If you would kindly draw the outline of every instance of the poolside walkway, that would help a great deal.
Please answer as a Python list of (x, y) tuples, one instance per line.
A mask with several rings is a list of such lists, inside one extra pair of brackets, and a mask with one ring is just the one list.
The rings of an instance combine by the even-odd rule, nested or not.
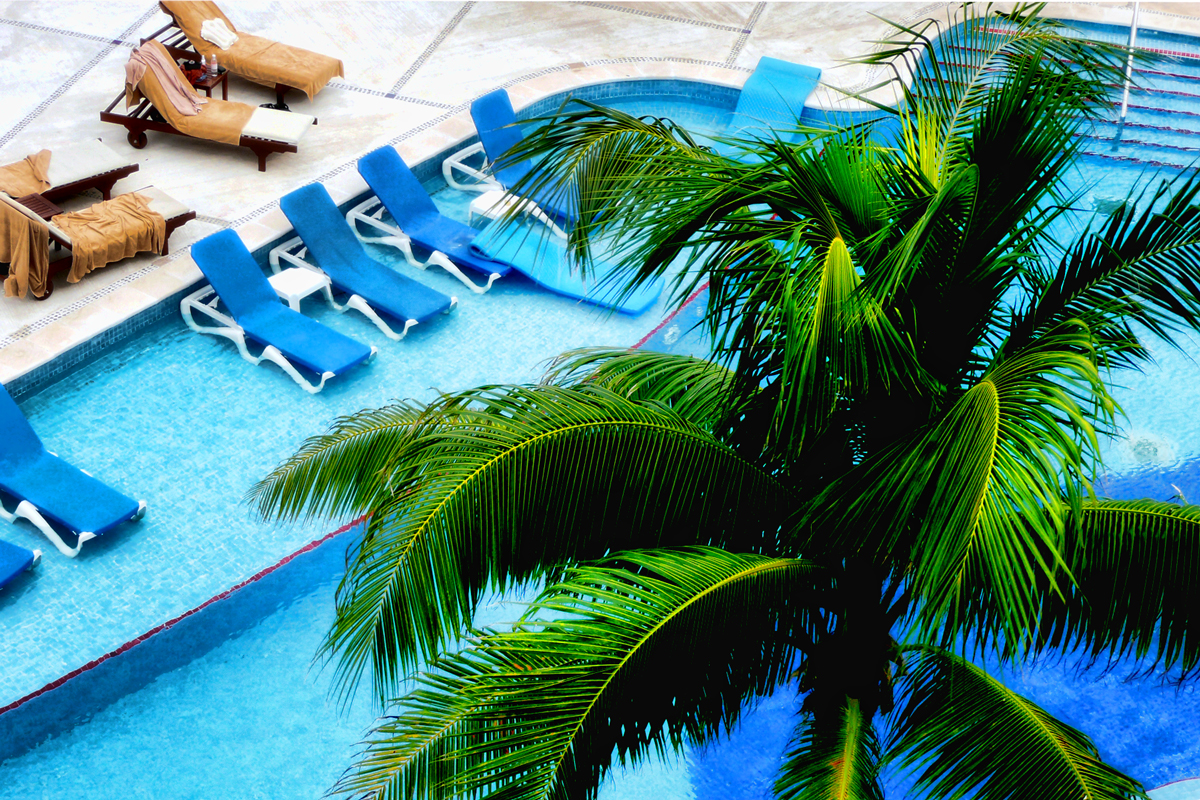
[[(518, 108), (542, 96), (589, 82), (624, 77), (688, 77), (739, 87), (763, 54), (822, 67), (826, 83), (851, 90), (878, 82), (884, 71), (838, 65), (887, 32), (878, 17), (907, 21), (946, 14), (943, 3), (639, 3), (399, 2), (350, 4), (241, 2), (228, 10), (238, 27), (343, 59), (347, 72), (313, 100), (292, 100), (295, 110), (316, 115), (320, 122), (304, 139), (299, 153), (271, 156), (266, 173), (257, 172), (252, 154), (239, 148), (150, 133), (148, 147), (137, 151), (127, 143), (124, 128), (100, 122), (99, 113), (120, 91), (129, 48), (167, 22), (156, 4), (119, 2), (11, 2), (0, 5), (0, 57), (6, 76), (0, 119), (0, 165), (32, 153), (95, 137), (141, 166), (138, 172), (116, 184), (119, 193), (153, 184), (196, 208), (199, 217), (174, 234), (168, 257), (143, 255), (106, 268), (71, 286), (60, 279), (45, 302), (0, 298), (0, 382), (7, 384), (42, 367), (199, 279), (187, 251), (193, 242), (221, 228), (235, 227), (252, 248), (277, 237), (289, 227), (276, 206), (278, 197), (313, 180), (324, 181), (340, 202), (364, 188), (351, 166), (358, 157), (385, 143), (395, 144), (412, 163), (474, 134), (465, 108), (471, 99), (500, 86), (509, 87)], [(1142, 5), (1142, 26), (1200, 33), (1200, 5), (1161, 3)], [(1129, 24), (1129, 3), (1052, 4), (1056, 16)], [(271, 90), (231, 77), (230, 99), (256, 104), (273, 100)], [(100, 197), (94, 192), (63, 203), (68, 210), (85, 207)]]

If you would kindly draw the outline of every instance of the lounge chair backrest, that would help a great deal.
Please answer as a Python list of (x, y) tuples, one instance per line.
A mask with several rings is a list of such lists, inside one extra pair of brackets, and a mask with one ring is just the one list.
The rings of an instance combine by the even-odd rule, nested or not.
[(39, 456), (44, 450), (44, 446), (15, 402), (1, 384), (0, 387), (0, 428), (4, 433), (0, 440), (0, 469), (12, 465), (16, 465), (31, 458)]
[(234, 318), (248, 314), (266, 304), (279, 304), (280, 300), (271, 287), (262, 271), (234, 230), (226, 229), (206, 237), (192, 246), (191, 255)]
[(201, 29), (204, 21), (211, 19), (222, 19), (231, 31), (237, 34), (237, 28), (215, 3), (204, 0), (189, 0), (182, 2), (171, 0), (162, 0), (159, 4), (160, 8), (172, 18), (194, 46), (199, 42), (208, 46), (202, 51), (206, 54), (212, 50), (217, 49), (215, 45), (204, 40), (201, 35)]
[(428, 214), (439, 214), (438, 209), (418, 179), (392, 146), (384, 146), (361, 158), (358, 163), (358, 171), (403, 230), (406, 223)]
[(794, 128), (808, 97), (816, 87), (821, 75), (821, 69), (764, 56), (743, 87), (729, 128), (730, 132), (745, 135), (767, 136), (772, 128)]
[(313, 183), (296, 190), (282, 197), (279, 205), (305, 244), (318, 265), (338, 281), (337, 275), (344, 275), (349, 271), (357, 272), (356, 261), (369, 257), (323, 185), (319, 183)]
[(523, 139), (522, 131), (516, 124), (516, 117), (506, 90), (498, 89), (474, 100), (470, 107), (470, 112), (489, 161), (494, 163), (505, 153)]

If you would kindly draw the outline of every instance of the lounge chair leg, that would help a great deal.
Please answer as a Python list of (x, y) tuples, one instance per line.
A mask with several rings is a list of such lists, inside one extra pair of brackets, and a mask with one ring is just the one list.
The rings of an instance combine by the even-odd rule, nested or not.
[(262, 151), (256, 151), (256, 155), (258, 156), (258, 171), (265, 172), (266, 168), (266, 160), (269, 153)]
[(501, 277), (498, 273), (491, 273), (485, 286), (478, 286), (465, 276), (459, 267), (452, 262), (447, 256), (439, 251), (433, 251), (425, 265), (434, 264), (444, 269), (459, 280), (475, 294), (482, 294), (488, 291), (494, 282)]
[(333, 307), (340, 312), (352, 308), (360, 312), (376, 325), (388, 338), (394, 341), (400, 341), (406, 336), (410, 329), (419, 323), (415, 320), (410, 319), (405, 322), (403, 331), (398, 334), (369, 306), (363, 298), (357, 295), (351, 295), (345, 305), (339, 308), (335, 302)]
[(23, 500), (18, 503), (14, 512), (7, 512), (0, 503), (0, 518), (14, 524), (18, 518), (26, 519), (45, 535), (56, 548), (67, 557), (73, 558), (77, 556), (85, 542), (95, 538), (95, 534), (88, 532), (83, 532), (78, 535), (77, 545), (73, 548), (68, 547), (59, 535), (49, 524), (40, 513), (37, 508), (27, 501)]

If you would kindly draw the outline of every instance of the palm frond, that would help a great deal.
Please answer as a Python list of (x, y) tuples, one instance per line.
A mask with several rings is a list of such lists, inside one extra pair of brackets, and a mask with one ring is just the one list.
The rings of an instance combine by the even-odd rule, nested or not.
[(797, 596), (814, 568), (798, 560), (734, 554), (710, 548), (617, 553), (603, 563), (571, 569), (560, 583), (548, 588), (513, 630), (489, 630), (464, 651), (440, 660), (437, 672), (424, 675), (422, 688), (400, 700), (399, 713), (374, 732), (360, 764), (349, 771), (334, 790), (371, 797), (413, 796), (403, 792), (418, 788), (432, 798), (593, 798), (615, 755), (622, 763), (642, 760), (651, 750), (680, 749), (684, 742), (703, 743), (735, 724), (746, 699), (764, 695), (785, 680), (794, 653), (790, 632), (806, 623), (807, 607)]
[(303, 443), (299, 450), (247, 492), (246, 498), (263, 518), (273, 517), (287, 519), (357, 516), (377, 507), (390, 493), (390, 465), (404, 448), (423, 409), (408, 402), (337, 418), (326, 433), (311, 437)]
[(875, 557), (889, 560), (902, 570), (911, 569), (912, 594), (920, 600), (923, 632), (952, 639), (969, 623), (975, 586), (988, 586), (998, 621), (1009, 642), (1024, 642), (1035, 628), (1040, 600), (1034, 587), (1040, 579), (1061, 580), (1066, 508), (1078, 507), (1078, 487), (1085, 485), (1097, 445), (1094, 424), (1112, 415), (1112, 405), (1089, 353), (1087, 333), (1076, 326), (1043, 338), (1017, 357), (997, 362), (936, 421), (909, 439), (872, 458), (813, 501), (800, 551), (806, 554), (828, 547), (866, 548)]
[(1160, 182), (1151, 192), (1133, 196), (1111, 213), (1101, 228), (1082, 236), (1049, 275), (1032, 274), (1031, 303), (1012, 321), (1005, 348), (1020, 348), (1031, 338), (1069, 318), (1080, 319), (1092, 329), (1102, 356), (1113, 366), (1127, 366), (1147, 357), (1131, 327), (1135, 322), (1160, 340), (1171, 342), (1171, 333), (1182, 327), (1200, 330), (1200, 211), (1195, 202), (1200, 193), (1200, 173)]
[(650, 402), (666, 405), (681, 417), (707, 430), (719, 433), (722, 422), (738, 414), (738, 410), (728, 408), (730, 386), (734, 374), (724, 366), (694, 357), (643, 350), (604, 348), (585, 348), (564, 353), (557, 358), (544, 378), (544, 382), (566, 386), (593, 383), (638, 403)]
[(1038, 649), (1082, 648), (1094, 658), (1153, 657), (1153, 665), (1166, 670), (1179, 670), (1178, 679), (1183, 681), (1200, 673), (1200, 635), (1196, 634), (1200, 611), (1195, 599), (1195, 588), (1200, 582), (1200, 507), (1147, 500), (1117, 501), (1086, 502), (1068, 519), (1063, 554), (1075, 582), (1057, 591), (1044, 590)]
[(790, 495), (780, 483), (705, 432), (659, 403), (638, 404), (597, 385), (574, 389), (551, 386), (485, 388), (446, 398), (428, 409), (416, 423), (412, 437), (388, 467), (393, 493), (372, 512), (364, 539), (338, 591), (336, 620), (325, 641), (324, 653), (338, 653), (337, 681), (344, 694), (352, 692), (368, 666), (378, 699), (393, 696), (405, 671), (435, 654), (468, 622), (483, 590), (530, 579), (574, 560), (596, 558), (611, 550), (643, 545), (736, 544), (744, 549), (771, 550)]
[(924, 796), (947, 799), (1002, 800), (1033, 795), (1046, 800), (1147, 800), (1141, 784), (1104, 763), (1089, 738), (1014, 692), (980, 668), (954, 654), (932, 647), (905, 647), (907, 671), (898, 686), (908, 699), (893, 718), (886, 759), (904, 769), (920, 769), (915, 786)]
[(879, 783), (880, 745), (872, 720), (866, 718), (855, 699), (846, 697), (839, 719), (823, 720), (808, 718), (802, 721), (795, 734), (774, 789), (779, 800), (883, 800), (882, 788)]

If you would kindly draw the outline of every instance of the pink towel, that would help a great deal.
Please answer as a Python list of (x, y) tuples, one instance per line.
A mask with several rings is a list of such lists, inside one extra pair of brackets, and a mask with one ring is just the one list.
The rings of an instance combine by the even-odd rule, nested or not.
[(154, 48), (151, 41), (134, 49), (126, 65), (127, 84), (131, 87), (136, 87), (148, 68), (153, 71), (175, 109), (186, 117), (200, 114), (200, 106), (207, 103), (207, 99), (199, 96), (184, 79), (177, 65), (162, 50)]

